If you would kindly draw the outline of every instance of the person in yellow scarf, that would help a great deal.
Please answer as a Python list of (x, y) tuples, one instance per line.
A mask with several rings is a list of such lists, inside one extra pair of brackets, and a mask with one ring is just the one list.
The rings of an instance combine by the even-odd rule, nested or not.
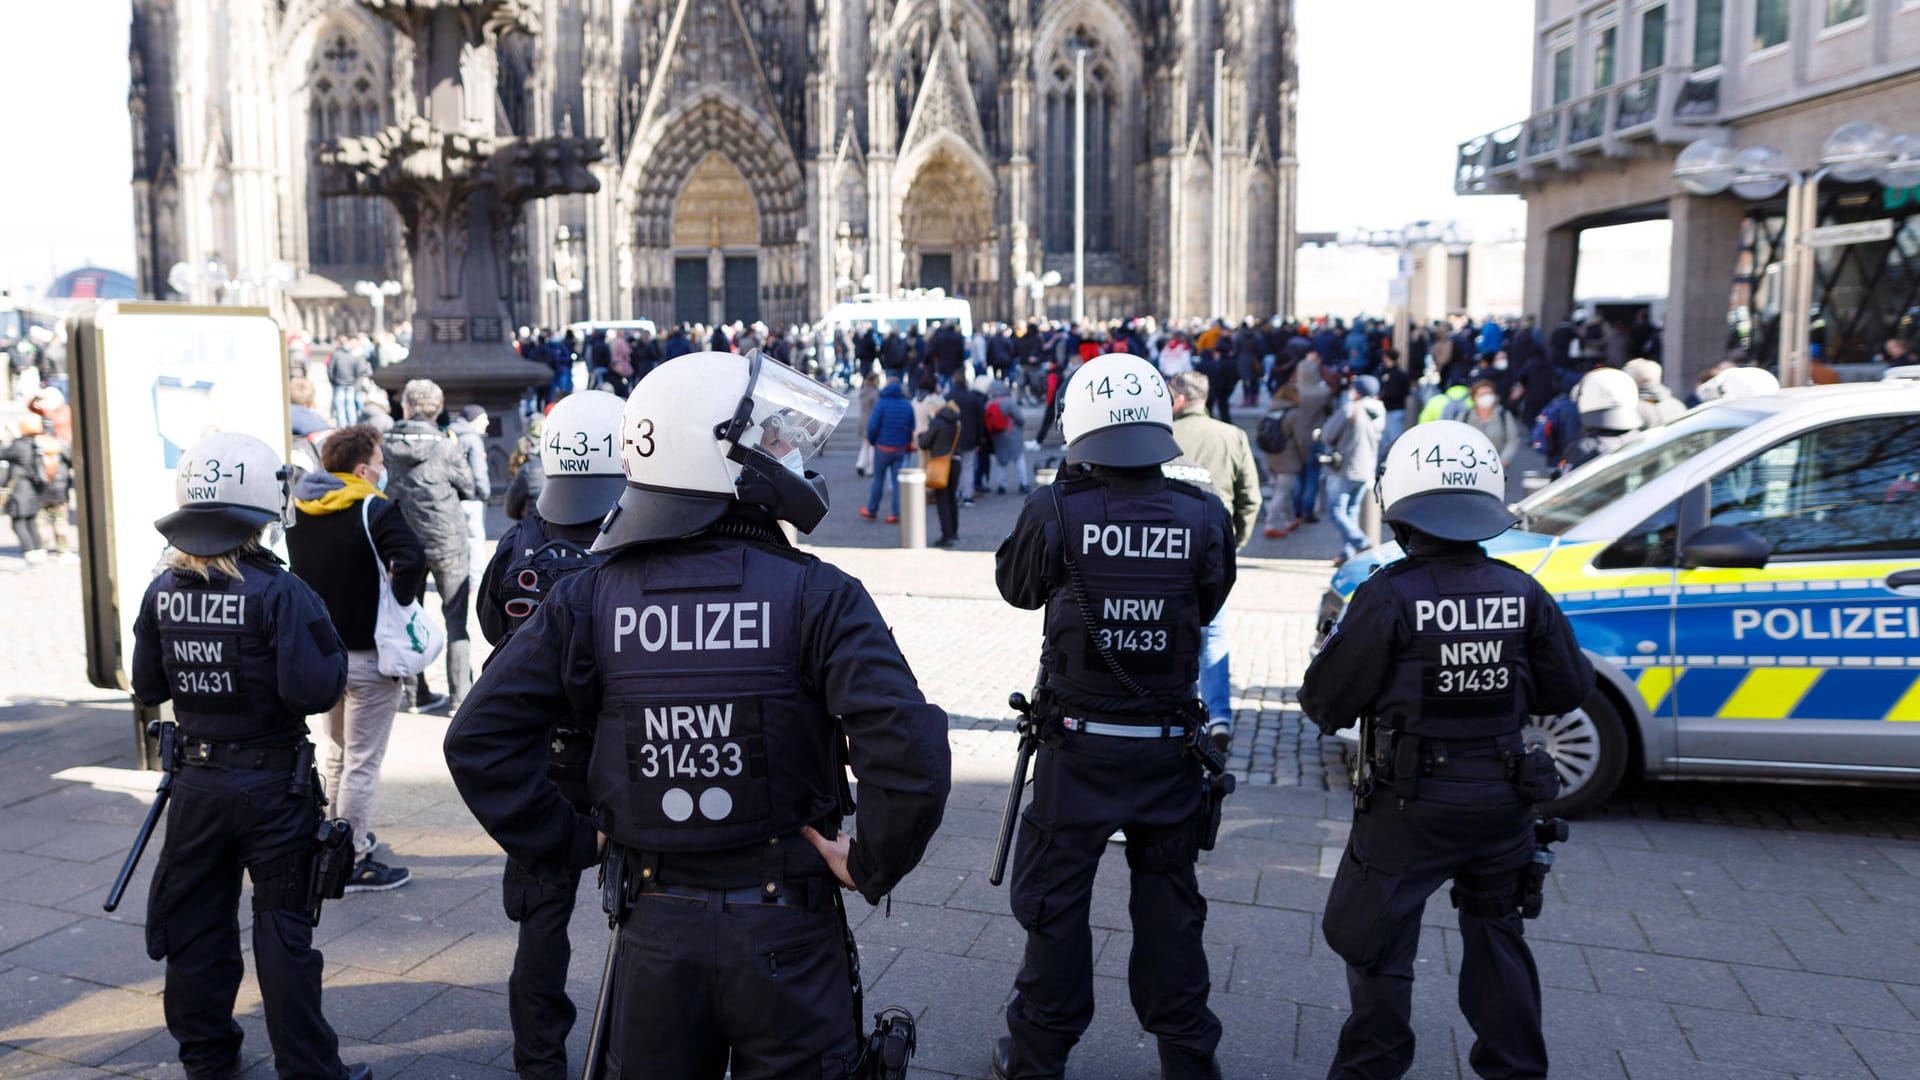
[(291, 569), (319, 594), (348, 652), (348, 678), (345, 696), (327, 714), (322, 745), (321, 773), (332, 813), (352, 823), (357, 858), (347, 891), (383, 891), (405, 885), (410, 872), (372, 859), (377, 841), (369, 829), (375, 789), (402, 689), (401, 680), (379, 673), (373, 633), (379, 604), (380, 577), (376, 562), (387, 567), (395, 599), (404, 604), (421, 596), (427, 570), (424, 546), (393, 502), (383, 494), (386, 472), (381, 435), (367, 424), (336, 429), (322, 446), (322, 470), (304, 474), (294, 487), (295, 523), (286, 533)]

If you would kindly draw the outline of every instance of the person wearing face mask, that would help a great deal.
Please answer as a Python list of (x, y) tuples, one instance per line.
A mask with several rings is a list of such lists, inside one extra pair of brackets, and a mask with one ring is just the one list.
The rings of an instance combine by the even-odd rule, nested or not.
[(385, 492), (387, 477), (381, 434), (365, 424), (334, 430), (322, 448), (321, 469), (304, 474), (294, 486), (295, 525), (286, 534), (291, 570), (319, 595), (347, 650), (348, 674), (345, 693), (327, 714), (321, 748), (321, 773), (331, 812), (353, 825), (356, 861), (347, 891), (385, 891), (408, 883), (409, 871), (374, 860), (375, 836), (369, 829), (375, 790), (402, 690), (402, 680), (379, 673), (374, 635), (381, 583), (376, 561), (387, 566), (395, 599), (404, 604), (420, 598), (427, 570), (425, 546)]
[(1486, 436), (1498, 452), (1504, 475), (1511, 475), (1511, 467), (1522, 443), (1522, 427), (1519, 421), (1500, 404), (1500, 397), (1495, 383), (1487, 378), (1474, 383), (1471, 388), (1470, 406), (1462, 417), (1463, 421)]

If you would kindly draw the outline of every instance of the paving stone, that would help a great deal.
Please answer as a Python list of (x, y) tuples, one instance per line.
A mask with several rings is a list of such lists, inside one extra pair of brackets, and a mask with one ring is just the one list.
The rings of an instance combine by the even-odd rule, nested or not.
[(1673, 1006), (1673, 1012), (1695, 1054), (1706, 1063), (1759, 1071), (1776, 1070), (1835, 1080), (1871, 1076), (1866, 1066), (1836, 1028), (1829, 1024), (1729, 1012), (1685, 1006)]
[(397, 975), (405, 974), (472, 933), (468, 928), (378, 915), (356, 927), (349, 933), (328, 943), (325, 950), (328, 961)]
[(79, 978), (104, 986), (130, 986), (160, 979), (163, 967), (147, 957), (144, 928), (106, 920), (82, 918), (6, 953), (8, 963), (42, 972)]
[(512, 1043), (507, 1014), (506, 996), (464, 987), (450, 987), (382, 1030), (376, 1037), (381, 1044), (401, 1048), (425, 1055), (439, 1055), (478, 1065), (490, 1063)]
[(1717, 961), (1588, 947), (1582, 950), (1599, 991), (1606, 994), (1696, 1005), (1738, 1012), (1754, 1012), (1753, 1004), (1726, 964)]
[(78, 920), (79, 916), (33, 905), (0, 900), (0, 954), (71, 925)]
[(1317, 869), (1308, 871), (1286, 870), (1270, 870), (1262, 872), (1254, 903), (1258, 905), (1310, 913), (1316, 921), (1324, 910), (1332, 879), (1319, 876)]
[(1879, 1079), (1920, 1074), (1920, 1035), (1879, 1030), (1844, 1025), (1839, 1029), (1847, 1041)]
[(1663, 1003), (1608, 994), (1542, 988), (1543, 1027), (1548, 1039), (1550, 1055), (1592, 1061), (1618, 1055), (1624, 1048), (1635, 1047), (1669, 1060), (1692, 1057), (1670, 1007)]
[(891, 945), (954, 955), (966, 955), (992, 917), (984, 913), (896, 902), (890, 916), (869, 918), (862, 923), (858, 937), (862, 944)]
[(1871, 979), (1897, 983), (1920, 984), (1920, 965), (1911, 948), (1890, 949), (1885, 942), (1869, 937), (1853, 936), (1832, 932), (1782, 928), (1774, 932), (1790, 951), (1798, 966), (1813, 972)]
[(1703, 919), (1642, 917), (1638, 920), (1656, 952), (1670, 955), (1793, 968), (1801, 966), (1769, 929)]
[(1919, 1033), (1920, 1025), (1885, 984), (1876, 981), (1794, 971), (1736, 966), (1733, 971), (1761, 1014)]
[(1788, 927), (1828, 932), (1837, 929), (1834, 921), (1826, 914), (1820, 901), (1828, 898), (1802, 894), (1788, 894), (1723, 887), (1683, 888), (1678, 890), (1698, 917), (1714, 921), (1776, 927)]
[(41, 1055), (83, 1065), (99, 1065), (147, 1038), (163, 1025), (160, 998), (17, 966), (0, 975), (0, 1043)]
[(1702, 1062), (1690, 1056), (1672, 1057), (1629, 1047), (1618, 1051), (1630, 1080), (1795, 1080), (1795, 1074), (1767, 1069), (1757, 1069), (1748, 1065), (1732, 1066)]
[(323, 985), (323, 1006), (326, 1017), (339, 1035), (349, 1038), (370, 1040), (449, 989), (444, 983), (413, 981), (384, 973), (329, 963)]
[(511, 1070), (435, 1055), (422, 1055), (393, 1076), (393, 1080), (511, 1080), (516, 1074)]

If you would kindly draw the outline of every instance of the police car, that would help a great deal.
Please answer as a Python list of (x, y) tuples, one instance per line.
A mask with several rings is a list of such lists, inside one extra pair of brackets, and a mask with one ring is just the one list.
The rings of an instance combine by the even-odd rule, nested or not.
[[(1517, 526), (1486, 544), (1490, 553), (1531, 573), (1555, 596), (1599, 673), (1598, 686), (1583, 710), (1536, 719), (1528, 735), (1549, 747), (1563, 776), (1563, 795), (1549, 811), (1576, 814), (1600, 804), (1629, 772), (1652, 778), (1740, 777), (1829, 782), (1920, 782), (1920, 380), (1891, 381), (1793, 390), (1705, 405), (1622, 449), (1596, 459), (1516, 505)], [(1323, 633), (1367, 574), (1401, 554), (1388, 543), (1353, 559), (1335, 575), (1321, 611)]]

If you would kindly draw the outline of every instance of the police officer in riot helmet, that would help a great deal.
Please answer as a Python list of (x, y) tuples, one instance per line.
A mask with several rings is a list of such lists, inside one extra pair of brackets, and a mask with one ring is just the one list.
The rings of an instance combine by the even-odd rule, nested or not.
[[(844, 886), (875, 903), (918, 863), (942, 815), (951, 777), (945, 713), (926, 703), (876, 606), (856, 579), (788, 545), (779, 522), (810, 532), (827, 512), (825, 484), (805, 466), (844, 414), (846, 399), (761, 356), (707, 353), (667, 361), (636, 387), (625, 408), (619, 442), (627, 483), (593, 547), (606, 561), (563, 578), (496, 653), (452, 723), (444, 745), (454, 781), (481, 824), (529, 874), (556, 882), (593, 863), (604, 844), (608, 870), (631, 883), (614, 959), (603, 1076), (686, 1078), (839, 1077), (855, 1065), (857, 979), (839, 895)], [(589, 813), (582, 815), (546, 777), (548, 717), (590, 717)], [(856, 839), (838, 832), (848, 806), (843, 761), (859, 780)]]
[[(252, 951), (279, 1076), (330, 1079), (371, 1077), (370, 1068), (342, 1064), (336, 1035), (321, 1011), (322, 955), (310, 945), (319, 908), (312, 889), (322, 804), (304, 718), (328, 710), (344, 692), (348, 657), (319, 597), (267, 550), (261, 534), (284, 515), (289, 475), (276, 451), (252, 435), (219, 432), (188, 448), (176, 469), (176, 510), (155, 523), (170, 544), (164, 567), (148, 588), (135, 621), (131, 683), (136, 698), (149, 708), (171, 700), (176, 728), (166, 731), (174, 769), (164, 842), (149, 892), (146, 932), (148, 955), (165, 963), (164, 1012), (188, 1077), (237, 1076), (242, 1033), (231, 1012), (243, 972), (237, 917), (242, 871), (252, 881)], [(338, 867), (350, 867), (351, 832), (334, 853)]]
[(1450, 879), (1462, 940), (1459, 1003), (1477, 1037), (1468, 1060), (1482, 1077), (1545, 1077), (1549, 1066), (1542, 1032), (1538, 973), (1522, 934), (1522, 909), (1538, 912), (1535, 805), (1556, 797), (1559, 777), (1546, 750), (1522, 744), (1531, 716), (1567, 713), (1583, 704), (1594, 685), (1594, 671), (1555, 602), (1530, 575), (1487, 556), (1479, 544), (1504, 532), (1514, 520), (1505, 503), (1506, 477), (1491, 441), (1466, 424), (1443, 420), (1417, 426), (1396, 442), (1383, 467), (1377, 495), (1406, 556), (1362, 582), (1304, 679), (1298, 696), (1304, 713), (1329, 734), (1356, 723), (1365, 725), (1357, 768), (1354, 823), (1322, 919), (1326, 941), (1347, 962), (1352, 1011), (1342, 1029), (1330, 1078), (1402, 1077), (1415, 1061), (1410, 1001), (1421, 918), (1427, 898)]
[[(591, 390), (564, 398), (546, 415), (539, 453), (546, 480), (534, 509), (506, 531), (483, 575), (477, 615), (484, 635), (494, 647), (525, 622), (561, 579), (604, 560), (590, 553), (602, 520), (627, 486), (620, 459), (620, 424), (625, 401), (610, 392)], [(573, 867), (543, 878), (510, 857), (503, 876), (503, 901), (507, 917), (518, 925), (518, 942), (507, 990), (516, 1071), (530, 1080), (558, 1080), (567, 1076), (566, 1043), (577, 1013), (566, 988), (571, 952), (568, 929), (575, 905), (581, 871)], [(572, 808), (584, 816), (592, 811), (586, 788), (586, 756), (591, 746), (591, 716), (554, 724), (547, 741), (548, 774)]]
[(1592, 459), (1628, 445), (1638, 437), (1645, 423), (1641, 412), (1638, 386), (1624, 370), (1602, 366), (1586, 374), (1575, 387), (1572, 396), (1580, 418), (1580, 435), (1569, 447), (1560, 466), (1562, 471), (1569, 471)]
[(1116, 353), (1089, 360), (1061, 392), (1067, 466), (1058, 482), (1031, 495), (995, 558), (1001, 596), (1018, 608), (1046, 610), (1040, 680), (1032, 713), (1040, 741), (1030, 804), (1019, 821), (1010, 900), (1013, 914), (1027, 934), (1024, 958), (1006, 1014), (1009, 1033), (993, 1049), (995, 1078), (1059, 1077), (1094, 1012), (1089, 906), (1098, 862), (1115, 830), (1124, 828), (1134, 930), (1129, 980), (1139, 1023), (1157, 1038), (1163, 1076), (1218, 1077), (1215, 1052), (1223, 1027), (1208, 1007), (1209, 970), (1201, 939), (1206, 909), (1193, 869), (1206, 827), (1205, 710), (1194, 698), (1203, 628), (1223, 605), (1235, 580), (1234, 533), (1227, 511), (1212, 491), (1166, 476), (1161, 467), (1181, 454), (1172, 434), (1172, 399), (1159, 371), (1140, 357)]

